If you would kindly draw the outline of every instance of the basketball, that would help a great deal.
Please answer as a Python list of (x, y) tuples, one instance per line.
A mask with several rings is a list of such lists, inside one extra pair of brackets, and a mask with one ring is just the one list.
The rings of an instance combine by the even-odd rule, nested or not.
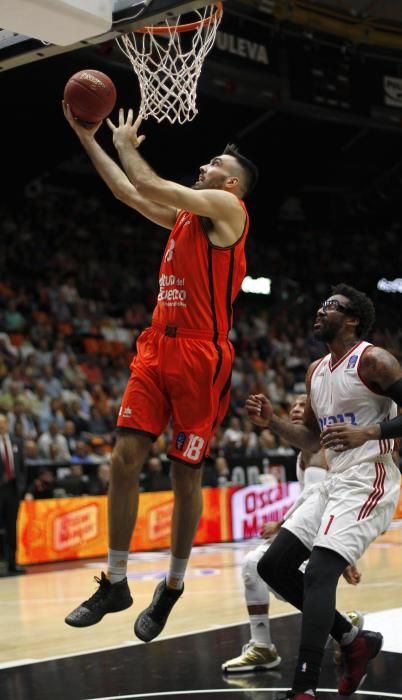
[(116, 100), (116, 89), (112, 80), (105, 74), (99, 71), (91, 69), (84, 69), (71, 76), (65, 86), (64, 93), (64, 99), (65, 103), (69, 104), (73, 116), (81, 121), (92, 124), (101, 121), (109, 115), (115, 106)]

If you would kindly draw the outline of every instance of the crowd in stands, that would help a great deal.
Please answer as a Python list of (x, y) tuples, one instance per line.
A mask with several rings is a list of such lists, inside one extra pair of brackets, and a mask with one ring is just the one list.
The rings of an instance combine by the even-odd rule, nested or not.
[[(8, 415), (10, 433), (23, 438), (29, 477), (26, 498), (43, 498), (56, 495), (106, 494), (115, 423), (138, 335), (149, 323), (157, 292), (157, 270), (166, 235), (133, 215), (130, 222), (123, 208), (106, 211), (95, 197), (82, 198), (70, 190), (51, 189), (24, 200), (24, 207), (10, 206), (1, 211), (2, 258), (0, 264), (0, 410)], [(279, 413), (286, 414), (294, 395), (303, 391), (305, 371), (311, 361), (325, 352), (324, 346), (313, 339), (310, 330), (313, 310), (329, 291), (329, 282), (343, 281), (359, 286), (346, 256), (336, 271), (331, 254), (332, 237), (312, 241), (312, 235), (283, 237), (282, 250), (249, 238), (249, 271), (256, 276), (263, 274), (285, 279), (285, 267), (288, 284), (278, 284), (279, 293), (264, 302), (242, 297), (238, 302), (231, 338), (236, 350), (232, 379), (232, 391), (229, 415), (214, 437), (204, 475), (204, 485), (223, 485), (230, 480), (228, 461), (233, 458), (296, 454), (292, 448), (267, 430), (257, 431), (246, 417), (245, 400), (249, 393), (267, 393)], [(153, 446), (140, 483), (143, 490), (170, 489), (167, 458), (170, 426)], [(382, 311), (371, 340), (388, 348), (402, 361), (402, 329)], [(358, 238), (349, 244), (352, 258), (362, 240)], [(369, 241), (374, 258), (382, 243)], [(312, 285), (313, 269), (320, 269), (319, 281)], [(310, 261), (312, 244), (315, 248), (314, 261)], [(398, 233), (390, 229), (387, 240)]]

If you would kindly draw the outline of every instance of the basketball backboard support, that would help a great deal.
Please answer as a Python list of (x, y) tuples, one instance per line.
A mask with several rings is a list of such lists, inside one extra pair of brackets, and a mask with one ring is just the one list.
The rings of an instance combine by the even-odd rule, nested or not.
[(16, 33), (30, 36), (39, 40), (60, 45), (69, 45), (94, 35), (103, 33), (110, 30), (112, 23), (113, 0), (3, 0), (0, 4), (0, 25)]
[(155, 24), (161, 20), (171, 18), (209, 4), (209, 0), (113, 0), (112, 26), (110, 31), (94, 36), (67, 46), (56, 45), (14, 32), (6, 26), (0, 29), (0, 72), (8, 70), (23, 65), (92, 45), (100, 44), (114, 39), (120, 35), (137, 28), (151, 24)]

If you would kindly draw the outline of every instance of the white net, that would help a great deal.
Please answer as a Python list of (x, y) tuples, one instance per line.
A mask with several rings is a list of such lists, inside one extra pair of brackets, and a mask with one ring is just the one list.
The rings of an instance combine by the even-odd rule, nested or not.
[(139, 81), (141, 96), (139, 114), (144, 120), (152, 116), (159, 122), (165, 119), (172, 123), (183, 123), (191, 120), (197, 115), (196, 96), (197, 86), (204, 60), (213, 45), (222, 14), (221, 4), (217, 3), (192, 12), (196, 16), (193, 23), (182, 25), (180, 16), (173, 20), (166, 20), (155, 27), (147, 27), (122, 36), (116, 40), (120, 48), (130, 61)]

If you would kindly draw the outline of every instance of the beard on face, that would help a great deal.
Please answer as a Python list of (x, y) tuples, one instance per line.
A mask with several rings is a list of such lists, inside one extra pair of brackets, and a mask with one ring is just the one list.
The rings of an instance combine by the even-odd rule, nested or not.
[(332, 341), (336, 337), (338, 330), (338, 328), (332, 325), (322, 325), (320, 329), (313, 330), (314, 337), (318, 340), (320, 340), (327, 343)]
[(196, 190), (205, 189), (222, 189), (224, 183), (226, 179), (226, 176), (222, 176), (218, 177), (216, 176), (208, 181), (206, 177), (204, 180), (198, 180), (190, 187), (193, 189), (198, 189)]

